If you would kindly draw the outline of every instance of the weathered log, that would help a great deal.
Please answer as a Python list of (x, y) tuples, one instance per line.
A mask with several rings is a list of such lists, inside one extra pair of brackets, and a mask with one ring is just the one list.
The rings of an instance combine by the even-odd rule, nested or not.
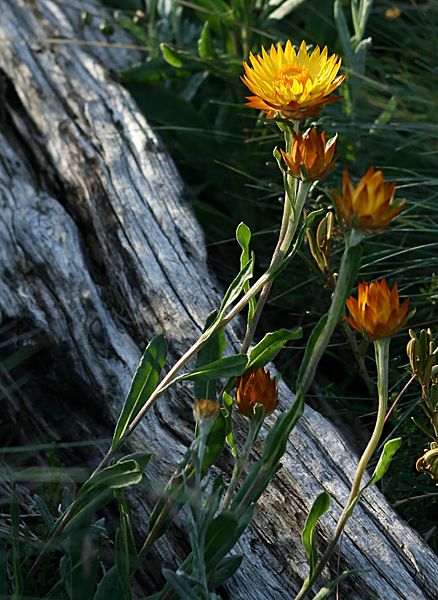
[[(147, 339), (163, 330), (174, 359), (195, 340), (207, 315), (218, 303), (217, 284), (207, 268), (202, 232), (183, 196), (183, 185), (171, 159), (127, 93), (114, 79), (111, 70), (127, 65), (128, 55), (118, 48), (48, 43), (48, 38), (63, 37), (97, 40), (97, 30), (80, 29), (79, 13), (87, 4), (79, 0), (63, 4), (50, 0), (0, 0), (0, 68), (2, 72), (2, 134), (0, 144), (0, 307), (3, 317), (30, 324), (44, 333), (55, 353), (61, 351), (72, 379), (87, 399), (79, 408), (72, 397), (52, 402), (55, 414), (63, 413), (76, 435), (108, 435), (116, 420), (131, 377)], [(324, 488), (333, 496), (332, 509), (321, 519), (321, 538), (328, 539), (345, 500), (357, 460), (335, 427), (309, 407), (291, 437), (282, 468), (259, 503), (253, 522), (236, 548), (246, 557), (240, 570), (226, 586), (231, 599), (291, 598), (308, 572), (299, 534), (312, 501)], [(342, 540), (340, 567), (361, 570), (341, 585), (343, 597), (351, 599), (432, 599), (438, 597), (438, 560), (422, 539), (400, 519), (377, 489), (368, 490)], [(192, 428), (190, 389), (181, 385), (161, 398), (129, 443), (133, 449), (149, 448), (154, 456), (149, 470), (151, 477), (161, 481), (172, 470), (190, 439)], [(172, 539), (162, 538), (155, 548), (155, 561), (144, 569), (143, 592), (153, 592), (162, 564), (174, 566), (188, 548), (178, 520)], [(32, 420), (48, 427), (53, 439), (69, 439), (62, 419), (43, 417), (33, 405)], [(150, 498), (137, 494), (133, 495), (135, 523), (139, 537), (144, 535)], [(294, 395), (282, 384), (280, 409), (289, 406)], [(8, 419), (22, 418), (27, 406), (16, 407), (9, 404)], [(334, 559), (325, 576), (334, 576), (338, 566)], [(239, 331), (230, 331), (230, 343), (237, 339)], [(97, 449), (90, 459), (94, 464), (100, 456)], [(123, 40), (125, 35), (118, 31), (114, 39)]]

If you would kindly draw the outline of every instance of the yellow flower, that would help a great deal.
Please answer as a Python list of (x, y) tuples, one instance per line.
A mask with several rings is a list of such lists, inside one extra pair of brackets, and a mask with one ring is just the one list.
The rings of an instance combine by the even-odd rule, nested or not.
[(408, 317), (407, 313), (409, 304), (409, 300), (406, 298), (401, 306), (400, 304), (397, 285), (396, 283), (390, 291), (385, 278), (380, 281), (375, 280), (368, 285), (363, 281), (358, 288), (358, 297), (356, 300), (352, 295), (347, 299), (346, 304), (351, 316), (346, 317), (350, 325), (359, 332), (367, 334), (370, 339), (374, 340), (391, 337), (404, 325)]
[(373, 230), (384, 229), (389, 223), (402, 209), (403, 202), (394, 201), (395, 183), (385, 183), (382, 172), (370, 167), (355, 188), (351, 182), (347, 167), (344, 169), (343, 180), (343, 195), (334, 194), (334, 201), (337, 209), (346, 224), (364, 230)]
[(254, 413), (254, 408), (256, 404), (263, 404), (265, 416), (271, 413), (275, 410), (278, 401), (275, 380), (270, 378), (270, 374), (262, 368), (255, 370), (250, 369), (242, 376), (237, 378), (236, 387), (236, 402), (240, 413), (246, 416), (252, 416)]
[(269, 54), (262, 46), (262, 56), (250, 54), (250, 60), (251, 66), (244, 62), (245, 75), (240, 78), (255, 96), (249, 96), (247, 105), (267, 112), (267, 118), (274, 118), (278, 116), (287, 119), (303, 120), (304, 118), (318, 114), (324, 105), (336, 101), (338, 96), (329, 96), (345, 80), (345, 75), (338, 75), (341, 64), (341, 60), (335, 53), (328, 57), (327, 46), (321, 51), (318, 45), (309, 56), (307, 52), (306, 44), (303, 40), (297, 54), (290, 40), (286, 43), (284, 50), (280, 43), (277, 48), (272, 44)]
[(302, 178), (307, 181), (314, 181), (323, 178), (334, 167), (335, 163), (334, 155), (336, 146), (336, 136), (327, 141), (325, 131), (319, 133), (315, 127), (311, 127), (304, 135), (296, 134), (293, 140), (290, 154), (286, 154), (282, 149), (281, 151), (283, 158), (288, 168), (289, 173), (298, 178)]

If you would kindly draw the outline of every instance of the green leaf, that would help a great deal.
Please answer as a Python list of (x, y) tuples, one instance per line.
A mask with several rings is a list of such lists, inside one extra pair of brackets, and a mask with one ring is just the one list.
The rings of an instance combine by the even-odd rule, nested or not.
[(330, 507), (330, 495), (324, 491), (315, 499), (308, 516), (302, 533), (302, 541), (305, 548), (309, 563), (310, 570), (309, 577), (312, 577), (317, 564), (317, 553), (316, 544), (314, 538), (314, 533), (317, 523), (320, 518)]
[(131, 598), (130, 583), (130, 578), (137, 568), (138, 559), (136, 547), (133, 535), (130, 512), (122, 490), (116, 490), (115, 495), (118, 503), (120, 518), (120, 527), (116, 534), (115, 555), (117, 568), (120, 575), (120, 580), (123, 587), (124, 597), (128, 600)]
[(39, 512), (46, 526), (50, 529), (54, 524), (56, 519), (51, 513), (49, 509), (44, 501), (38, 494), (34, 494), (33, 498)]
[(276, 422), (267, 435), (263, 448), (262, 457), (262, 461), (264, 465), (276, 465), (280, 460), (284, 454), (290, 433), (298, 421), (302, 414), (304, 409), (304, 396), (302, 392), (298, 390), (295, 400), (291, 407), (284, 413), (280, 415)]
[(346, 64), (351, 68), (353, 64), (353, 50), (352, 46), (350, 33), (342, 6), (341, 0), (335, 0), (334, 9), (334, 16), (339, 37), (344, 53), (346, 60)]
[(168, 45), (164, 43), (160, 43), (160, 48), (163, 57), (166, 62), (170, 65), (176, 68), (180, 68), (183, 66), (183, 62), (179, 56), (177, 52)]
[(242, 355), (236, 355), (230, 357), (222, 358), (185, 374), (179, 377), (178, 380), (200, 380), (204, 381), (214, 379), (234, 377), (242, 374), (246, 367), (247, 361), (247, 357)]
[(116, 530), (115, 543), (115, 558), (120, 584), (122, 588), (122, 592), (121, 599), (126, 600), (130, 600), (132, 599), (129, 580), (129, 559), (124, 555), (125, 547), (125, 540), (120, 528)]
[(148, 536), (154, 529), (154, 539), (157, 539), (164, 533), (171, 523), (174, 515), (186, 501), (184, 478), (183, 472), (185, 471), (191, 454), (190, 450), (188, 450), (177, 465), (176, 471), (169, 480), (166, 485), (163, 493), (154, 506), (149, 519)]
[(319, 338), (325, 327), (327, 320), (327, 314), (324, 314), (320, 319), (312, 331), (307, 343), (302, 361), (299, 369), (296, 386), (299, 386), (302, 380), (310, 362), (313, 356), (314, 349), (317, 343)]
[[(199, 369), (221, 358), (226, 346), (224, 331), (222, 329), (211, 336), (203, 348), (198, 353), (195, 366), (195, 370)], [(196, 379), (194, 385), (194, 391), (195, 399), (209, 399), (216, 400), (216, 379), (205, 380), (201, 379)], [(213, 311), (207, 319), (204, 331), (206, 331), (215, 320), (217, 316), (217, 311)]]
[(89, 501), (89, 498), (104, 489), (116, 489), (138, 484), (142, 480), (143, 472), (138, 462), (132, 459), (122, 459), (116, 463), (101, 470), (94, 475), (83, 485), (78, 494), (77, 501), (82, 502)]
[(233, 398), (224, 390), (223, 397), (224, 407), (222, 410), (225, 418), (226, 426), (226, 440), (228, 444), (235, 459), (237, 460), (238, 456), (238, 452), (237, 447), (234, 440), (233, 431), (232, 415), (233, 403)]
[(217, 321), (221, 320), (228, 308), (239, 296), (244, 288), (246, 283), (253, 277), (253, 265), (254, 261), (252, 257), (247, 264), (241, 269), (239, 273), (230, 285), (225, 294), (218, 312), (218, 316), (216, 320)]
[(166, 580), (174, 591), (178, 594), (178, 600), (194, 600), (197, 596), (189, 582), (187, 581), (188, 575), (180, 571), (176, 573), (169, 569), (163, 568), (162, 572)]
[(127, 462), (133, 460), (137, 463), (142, 473), (146, 470), (151, 458), (151, 454), (146, 452), (135, 452), (124, 456), (118, 460), (118, 464)]
[(390, 465), (390, 463), (394, 455), (400, 447), (403, 438), (395, 438), (385, 443), (383, 450), (376, 467), (370, 480), (363, 489), (364, 489), (376, 483), (384, 476)]
[[(65, 574), (65, 585), (71, 587), (70, 598), (79, 598), (82, 600), (93, 600), (98, 570), (98, 551), (91, 537), (87, 551), (87, 559), (84, 563), (84, 535), (83, 531), (73, 531), (69, 536), (67, 546), (69, 550), (69, 556), (68, 569)], [(89, 513), (89, 518), (84, 524), (84, 530), (89, 531), (90, 528), (92, 515)]]
[(210, 31), (210, 26), (208, 21), (205, 21), (200, 37), (198, 41), (198, 53), (200, 57), (204, 60), (214, 59), (216, 55), (214, 48)]
[(202, 467), (202, 473), (206, 473), (208, 470), (215, 462), (221, 453), (224, 447), (227, 428), (226, 419), (222, 413), (219, 414), (211, 427), (206, 440), (206, 447)]
[[(251, 254), (249, 249), (251, 238), (251, 231), (249, 227), (242, 222), (241, 221), (236, 230), (236, 238), (242, 250), (240, 258), (240, 267), (242, 271), (251, 260), (252, 259), (254, 263), (254, 253)], [(256, 300), (253, 296), (248, 303), (248, 309), (247, 326), (250, 327), (253, 319), (256, 305)], [(246, 292), (251, 288), (248, 280), (243, 286), (243, 290)]]
[(207, 530), (206, 536), (205, 553), (206, 569), (210, 570), (217, 566), (223, 558), (235, 545), (250, 522), (252, 518), (254, 510), (254, 506), (250, 505), (239, 519), (230, 511), (224, 512), (218, 515), (210, 524)]
[(96, 495), (95, 495), (86, 502), (82, 500), (83, 507), (78, 510), (77, 511), (65, 527), (62, 534), (62, 539), (73, 531), (88, 526), (91, 515), (93, 514), (111, 501), (114, 497), (114, 491), (111, 489), (105, 489), (101, 491)]
[(247, 368), (257, 369), (264, 366), (274, 359), (283, 347), (288, 341), (299, 339), (302, 337), (302, 329), (299, 328), (293, 331), (285, 329), (281, 329), (275, 332), (266, 334), (264, 338), (250, 351), (247, 366)]
[(123, 588), (120, 579), (119, 573), (116, 564), (105, 573), (97, 588), (94, 598), (94, 600), (107, 600), (110, 598), (123, 598)]
[(122, 459), (115, 464), (103, 469), (90, 478), (82, 487), (77, 496), (77, 503), (80, 508), (69, 522), (64, 530), (64, 534), (75, 527), (81, 527), (88, 518), (96, 511), (112, 500), (114, 496), (114, 490), (138, 484), (141, 480), (143, 475), (143, 471), (142, 466), (146, 465), (145, 453), (136, 453), (140, 458), (142, 465), (128, 456)]
[(125, 400), (124, 405), (116, 426), (112, 443), (113, 449), (123, 435), (129, 425), (139, 412), (146, 402), (156, 387), (167, 356), (167, 345), (163, 335), (160, 334), (154, 337), (147, 346), (132, 381), (130, 389)]
[(212, 588), (215, 589), (220, 586), (224, 584), (230, 577), (232, 577), (239, 568), (244, 557), (240, 555), (236, 555), (234, 556), (227, 557), (220, 561), (214, 570), (214, 573), (212, 581)]

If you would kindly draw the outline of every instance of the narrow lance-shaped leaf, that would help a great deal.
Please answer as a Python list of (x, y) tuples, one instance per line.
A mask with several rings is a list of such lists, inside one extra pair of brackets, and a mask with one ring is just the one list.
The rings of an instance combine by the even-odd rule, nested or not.
[(232, 412), (233, 408), (233, 398), (225, 391), (223, 395), (224, 408), (222, 409), (224, 416), (226, 424), (226, 440), (228, 444), (235, 459), (239, 458), (238, 457), (238, 452), (237, 447), (235, 443), (233, 432)]
[(180, 57), (177, 51), (171, 48), (165, 43), (161, 43), (160, 48), (163, 57), (166, 62), (172, 66), (176, 68), (180, 68), (183, 66), (183, 62)]
[(122, 598), (123, 591), (123, 587), (121, 582), (119, 572), (116, 564), (105, 573), (97, 588), (94, 598), (94, 600), (108, 600), (108, 598)]
[(147, 346), (133, 378), (130, 389), (125, 400), (124, 405), (116, 426), (112, 444), (113, 449), (123, 435), (129, 425), (139, 412), (146, 402), (156, 387), (167, 356), (167, 345), (163, 335), (160, 334), (154, 337)]
[(222, 358), (178, 377), (178, 380), (207, 380), (225, 378), (234, 377), (242, 374), (246, 367), (247, 360), (246, 356), (240, 355), (236, 355), (230, 357)]
[(306, 521), (302, 534), (302, 541), (305, 548), (309, 563), (310, 571), (309, 577), (312, 577), (317, 564), (317, 551), (314, 536), (315, 528), (320, 517), (329, 509), (330, 503), (330, 495), (325, 491), (317, 496), (312, 506)]
[(116, 563), (120, 576), (121, 582), (123, 586), (125, 598), (131, 598), (130, 589), (130, 576), (134, 573), (137, 566), (138, 557), (132, 529), (130, 512), (122, 490), (116, 490), (115, 495), (118, 503), (120, 518), (120, 528), (117, 532), (116, 537)]
[[(203, 348), (198, 353), (195, 367), (195, 371), (221, 358), (226, 346), (224, 331), (222, 329), (211, 336)], [(194, 391), (195, 399), (216, 399), (216, 379), (210, 379), (206, 380), (202, 379), (195, 379), (194, 386)], [(207, 330), (217, 317), (217, 310), (208, 315), (204, 331)]]
[(384, 476), (390, 465), (390, 463), (394, 455), (399, 448), (402, 442), (402, 438), (395, 438), (385, 443), (383, 450), (376, 467), (371, 478), (362, 491), (366, 488), (376, 483)]
[(299, 328), (293, 331), (285, 329), (281, 329), (275, 332), (269, 333), (255, 346), (251, 349), (248, 359), (247, 368), (257, 369), (264, 366), (274, 359), (283, 347), (288, 341), (300, 339), (302, 336), (302, 329)]
[(142, 480), (143, 470), (138, 461), (131, 459), (122, 459), (115, 464), (107, 467), (101, 470), (94, 475), (83, 485), (78, 494), (76, 502), (84, 504), (88, 502), (98, 493), (102, 490), (109, 489), (117, 489), (137, 484)]
[(200, 37), (198, 41), (198, 51), (199, 57), (205, 60), (211, 59), (215, 58), (216, 54), (214, 48), (210, 31), (210, 26), (208, 21), (205, 21)]
[(230, 577), (232, 577), (239, 568), (241, 564), (243, 559), (243, 555), (234, 555), (222, 559), (220, 563), (216, 566), (214, 570), (214, 574), (212, 584), (212, 588), (215, 589), (220, 586), (224, 584)]
[[(254, 253), (251, 254), (249, 249), (251, 238), (251, 229), (241, 221), (236, 230), (236, 238), (242, 250), (240, 258), (240, 268), (244, 269), (251, 260), (254, 262)], [(256, 300), (254, 296), (249, 301), (248, 305), (247, 326), (250, 327), (252, 323), (256, 305)], [(242, 289), (246, 292), (250, 289), (249, 281), (246, 281)]]
[[(226, 314), (227, 310), (240, 295), (245, 285), (253, 276), (253, 259), (251, 259), (240, 271), (228, 288), (224, 296), (219, 309), (217, 317), (210, 327), (211, 330)], [(208, 329), (202, 336), (208, 337), (209, 333)]]
[(172, 589), (176, 593), (179, 600), (192, 600), (197, 597), (197, 593), (193, 589), (189, 576), (185, 573), (181, 571), (175, 572), (169, 569), (163, 568), (162, 572), (166, 580)]

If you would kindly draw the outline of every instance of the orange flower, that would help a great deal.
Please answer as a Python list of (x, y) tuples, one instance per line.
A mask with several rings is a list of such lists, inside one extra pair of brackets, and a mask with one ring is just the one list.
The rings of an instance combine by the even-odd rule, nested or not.
[(329, 96), (345, 80), (345, 75), (337, 75), (341, 65), (341, 61), (335, 53), (328, 57), (327, 46), (321, 51), (318, 45), (309, 56), (304, 40), (301, 44), (297, 54), (290, 40), (286, 44), (284, 50), (280, 43), (277, 48), (272, 44), (269, 55), (262, 46), (262, 54), (256, 56), (250, 53), (250, 60), (251, 66), (244, 62), (245, 75), (241, 77), (244, 84), (256, 95), (247, 97), (249, 101), (248, 106), (267, 111), (267, 118), (274, 118), (278, 116), (287, 119), (302, 120), (308, 116), (313, 116), (319, 113), (324, 104), (332, 103), (337, 100), (337, 96)]
[(302, 178), (307, 181), (315, 181), (324, 177), (334, 167), (335, 163), (334, 156), (337, 136), (333, 136), (327, 143), (326, 134), (323, 130), (320, 134), (315, 127), (311, 127), (304, 135), (296, 134), (293, 140), (291, 151), (289, 155), (282, 150), (281, 153), (290, 173), (298, 178)]
[(380, 282), (376, 280), (369, 284), (362, 282), (358, 288), (358, 297), (357, 301), (352, 295), (347, 299), (346, 304), (350, 314), (346, 319), (353, 328), (362, 333), (366, 333), (370, 339), (374, 340), (391, 337), (404, 325), (408, 317), (407, 313), (409, 304), (409, 300), (406, 298), (401, 306), (400, 304), (397, 285), (396, 283), (390, 291), (385, 278), (383, 278)]
[(275, 409), (278, 401), (275, 380), (270, 378), (270, 374), (262, 368), (256, 370), (250, 369), (242, 376), (237, 378), (236, 387), (236, 402), (240, 413), (246, 416), (252, 416), (254, 413), (254, 408), (257, 403), (264, 406), (265, 415), (272, 413)]
[(364, 230), (375, 230), (385, 228), (389, 223), (402, 209), (403, 202), (394, 201), (395, 183), (384, 183), (383, 173), (370, 167), (355, 188), (351, 182), (347, 168), (344, 169), (343, 178), (343, 195), (334, 194), (334, 199), (337, 209), (345, 223)]

